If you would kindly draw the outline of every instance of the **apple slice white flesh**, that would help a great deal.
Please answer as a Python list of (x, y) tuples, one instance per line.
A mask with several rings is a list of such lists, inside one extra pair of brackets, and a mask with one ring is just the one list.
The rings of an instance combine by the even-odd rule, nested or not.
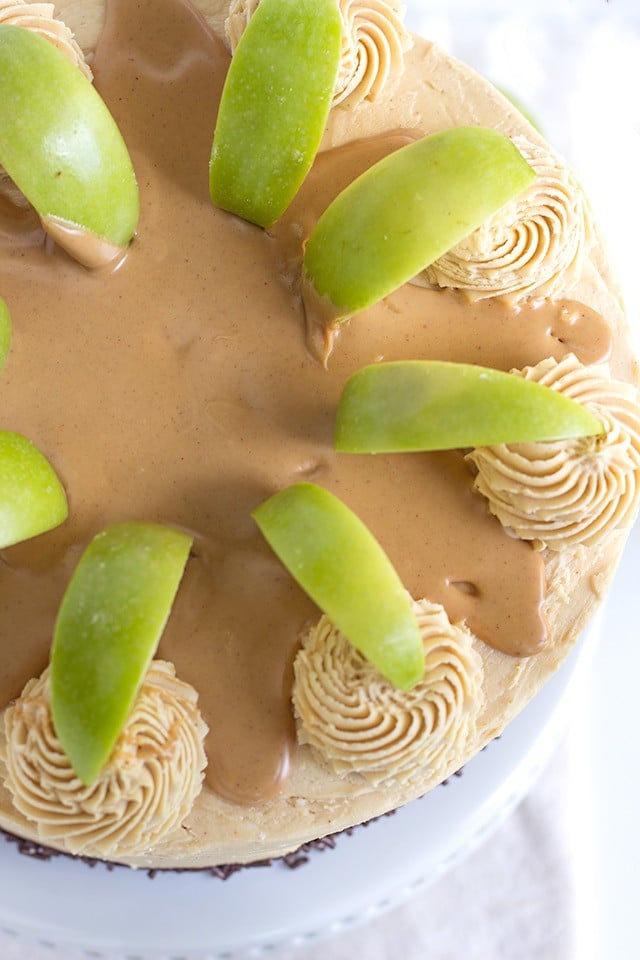
[(121, 135), (103, 100), (88, 79), (51, 43), (31, 30), (8, 24), (0, 24), (0, 163), (39, 214), (45, 226), (48, 220), (74, 232), (79, 228), (116, 250), (125, 248), (135, 233), (139, 213), (138, 190), (130, 157)]
[(532, 183), (536, 175), (507, 136), (493, 129), (464, 126), (433, 134), (399, 149), (373, 166), (340, 193), (320, 217), (307, 243), (304, 256), (304, 277), (321, 297), (326, 298), (337, 319), (343, 319), (378, 302), (443, 255)]
[(262, 0), (249, 22), (232, 58), (220, 103), (210, 161), (210, 192), (213, 203), (263, 228), (273, 224), (290, 204), (309, 170), (319, 146), (329, 112), (340, 60), (341, 40), (341, 20), (336, 0)]
[(68, 506), (65, 491), (53, 468), (45, 457), (29, 439), (18, 433), (2, 431), (0, 435), (0, 550), (39, 535), (63, 523), (68, 515)]
[(130, 712), (171, 610), (189, 554), (192, 538), (179, 530), (153, 523), (124, 522), (108, 527), (94, 538), (82, 556), (64, 595), (54, 630), (50, 672), (52, 715), (56, 734), (78, 778), (86, 784), (92, 783), (106, 763)]
[(326, 490), (311, 483), (298, 483), (277, 493), (258, 507), (252, 514), (263, 535), (281, 561), (300, 585), (351, 643), (386, 677), (402, 690), (410, 689), (424, 674), (424, 652), (422, 639), (410, 599), (389, 559), (376, 539), (358, 517), (343, 502)]
[(582, 404), (551, 388), (510, 373), (474, 365), (440, 361), (418, 361), (383, 362), (363, 368), (346, 381), (339, 403), (336, 422), (335, 447), (341, 452), (362, 453), (429, 451), (532, 441), (542, 441), (603, 434), (603, 424)]
[(5, 301), (0, 296), (0, 369), (2, 368), (7, 358), (9, 351), (11, 342), (12, 328), (10, 313)]

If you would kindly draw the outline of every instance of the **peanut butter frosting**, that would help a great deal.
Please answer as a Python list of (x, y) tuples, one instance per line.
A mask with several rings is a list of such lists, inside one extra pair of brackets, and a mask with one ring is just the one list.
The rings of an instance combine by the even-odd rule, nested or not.
[(394, 79), (402, 73), (404, 66), (404, 54), (412, 45), (411, 37), (403, 24), (405, 7), (396, 0), (339, 0), (344, 26), (341, 63), (333, 104), (351, 108), (364, 100), (375, 101), (384, 89), (392, 84)]
[(612, 380), (607, 364), (584, 366), (571, 353), (559, 362), (549, 359), (521, 371), (522, 376), (561, 392), (586, 405), (602, 421), (604, 435), (552, 442), (500, 445), (475, 449), (467, 456), (477, 469), (476, 488), (488, 499), (491, 512), (520, 538), (532, 541), (536, 549), (562, 550), (575, 544), (594, 545), (612, 531), (628, 529), (636, 514), (640, 496), (640, 408), (637, 389), (631, 384)]
[(392, 785), (404, 777), (411, 779), (418, 772), (443, 777), (454, 758), (464, 752), (473, 732), (482, 700), (482, 660), (473, 648), (471, 632), (462, 625), (452, 625), (442, 605), (423, 600), (413, 604), (425, 648), (425, 671), (423, 679), (409, 692), (402, 692), (389, 683), (324, 616), (305, 636), (294, 665), (293, 703), (298, 721), (298, 740), (316, 748), (339, 775), (360, 773), (373, 786)]
[(225, 38), (228, 46), (232, 54), (233, 54), (249, 22), (261, 0), (231, 0), (229, 6), (228, 15), (224, 23)]
[[(405, 53), (412, 45), (411, 36), (404, 26), (404, 6), (396, 0), (337, 0), (343, 25), (340, 67), (333, 97), (333, 106), (354, 107), (364, 100), (374, 101), (386, 86), (402, 73)], [(234, 51), (260, 0), (232, 0), (225, 26), (225, 34), (230, 50)]]
[(452, 287), (464, 291), (474, 299), (498, 296), (518, 298), (531, 293), (541, 296), (553, 296), (562, 284), (569, 282), (566, 274), (579, 261), (585, 238), (585, 210), (583, 193), (574, 175), (553, 151), (522, 136), (513, 136), (514, 142), (538, 176), (533, 184), (518, 197), (495, 214), (465, 239), (424, 271), (417, 280), (443, 288)]
[(0, 24), (11, 24), (31, 30), (41, 35), (51, 43), (71, 61), (88, 79), (92, 81), (92, 72), (82, 50), (76, 41), (73, 33), (64, 22), (54, 16), (55, 7), (53, 3), (28, 2), (28, 0), (0, 0)]
[[(219, 98), (230, 60), (223, 24), (243, 6), (214, 0), (136, 0), (63, 0), (59, 11), (90, 57), (97, 90), (105, 99), (130, 150), (140, 188), (141, 215), (138, 233), (118, 269), (90, 272), (71, 259), (9, 191), (0, 196), (0, 291), (11, 312), (14, 341), (0, 381), (5, 424), (30, 437), (53, 462), (70, 496), (70, 518), (61, 528), (2, 552), (0, 559), (0, 706), (12, 720), (0, 726), (0, 752), (8, 765), (14, 724), (27, 741), (27, 723), (12, 712), (21, 690), (46, 667), (56, 610), (84, 546), (94, 534), (116, 520), (141, 519), (178, 525), (194, 533), (194, 547), (157, 653), (197, 693), (201, 722), (207, 725), (205, 780), (189, 811), (186, 801), (166, 834), (151, 837), (140, 803), (132, 832), (147, 844), (91, 847), (93, 854), (144, 867), (201, 867), (278, 856), (309, 840), (362, 822), (420, 796), (469, 760), (506, 726), (561, 665), (606, 591), (627, 534), (622, 527), (562, 550), (537, 550), (502, 527), (474, 486), (473, 464), (458, 451), (367, 458), (338, 455), (332, 445), (336, 406), (346, 378), (368, 363), (426, 357), (521, 370), (574, 354), (585, 367), (607, 363), (612, 380), (632, 392), (639, 377), (620, 296), (586, 202), (562, 166), (567, 208), (583, 209), (585, 243), (570, 237), (563, 261), (533, 280), (523, 260), (523, 291), (474, 298), (463, 288), (408, 284), (339, 329), (339, 343), (326, 370), (307, 352), (298, 283), (303, 244), (323, 210), (357, 175), (409, 140), (460, 124), (493, 126), (531, 145), (530, 157), (551, 156), (549, 146), (493, 86), (422, 37), (401, 42), (404, 67), (373, 95), (331, 111), (319, 157), (282, 222), (267, 234), (212, 206), (206, 176)], [(429, 614), (418, 613), (433, 629), (433, 685), (421, 708), (394, 728), (407, 731), (406, 751), (423, 757), (410, 773), (398, 774), (376, 751), (384, 748), (384, 732), (364, 770), (348, 769), (340, 736), (331, 731), (338, 766), (310, 741), (298, 742), (291, 698), (299, 640), (322, 615), (266, 546), (250, 513), (271, 493), (303, 478), (317, 482), (344, 500), (379, 539), (411, 596), (430, 598)], [(84, 807), (76, 814), (76, 781), (69, 818), (56, 805), (40, 827), (9, 786), (0, 784), (0, 826), (18, 835), (70, 850), (104, 829), (116, 838), (121, 825), (109, 810), (98, 824)], [(541, 251), (572, 232), (571, 215), (543, 215)], [(200, 783), (203, 756), (192, 747), (191, 776)], [(383, 708), (367, 702), (361, 743), (368, 743), (367, 718)], [(614, 417), (629, 422), (616, 388)], [(119, 777), (102, 795), (121, 797)], [(346, 649), (336, 675), (355, 655)], [(64, 768), (62, 756), (42, 776)], [(630, 493), (626, 526), (637, 502)], [(350, 714), (344, 733), (359, 729)]]
[(202, 745), (207, 730), (197, 707), (197, 693), (192, 687), (176, 678), (173, 665), (156, 659), (150, 666), (131, 713), (107, 765), (94, 783), (86, 787), (76, 776), (56, 736), (52, 720), (48, 668), (39, 678), (29, 681), (22, 694), (4, 713), (5, 741), (4, 745), (5, 781), (17, 810), (36, 824), (40, 840), (54, 844), (71, 853), (106, 858), (143, 853), (179, 827), (191, 809), (201, 789), (206, 759)]

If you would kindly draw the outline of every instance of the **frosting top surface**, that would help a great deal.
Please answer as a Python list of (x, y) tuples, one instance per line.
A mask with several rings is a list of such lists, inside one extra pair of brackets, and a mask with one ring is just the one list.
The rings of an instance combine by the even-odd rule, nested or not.
[[(443, 605), (452, 621), (461, 620), (488, 645), (513, 655), (529, 655), (544, 648), (544, 564), (530, 545), (510, 537), (488, 512), (461, 453), (365, 457), (338, 456), (332, 449), (333, 417), (341, 387), (350, 372), (379, 359), (427, 358), (457, 360), (510, 369), (572, 352), (585, 362), (610, 358), (613, 331), (599, 312), (571, 298), (510, 303), (492, 298), (472, 304), (461, 292), (406, 286), (343, 328), (327, 370), (307, 351), (302, 307), (296, 283), (304, 238), (332, 197), (365, 168), (406, 141), (407, 132), (391, 130), (324, 152), (283, 220), (268, 234), (212, 207), (207, 193), (207, 169), (217, 103), (229, 60), (227, 51), (183, 0), (109, 1), (106, 27), (93, 62), (96, 83), (113, 112), (132, 154), (141, 192), (141, 225), (125, 260), (111, 274), (92, 275), (43, 238), (26, 210), (7, 194), (0, 210), (0, 279), (14, 322), (14, 344), (0, 386), (6, 424), (32, 438), (55, 465), (70, 496), (71, 518), (62, 528), (3, 552), (0, 573), (0, 650), (4, 650), (0, 705), (5, 704), (45, 667), (57, 605), (83, 547), (98, 529), (115, 520), (144, 519), (176, 524), (194, 531), (196, 545), (159, 651), (200, 694), (201, 709), (209, 728), (207, 782), (221, 796), (247, 804), (267, 800), (282, 789), (295, 739), (289, 700), (298, 635), (320, 615), (266, 548), (249, 514), (272, 491), (306, 477), (328, 487), (354, 509), (382, 542), (410, 593)], [(426, 115), (417, 132), (431, 132)]]

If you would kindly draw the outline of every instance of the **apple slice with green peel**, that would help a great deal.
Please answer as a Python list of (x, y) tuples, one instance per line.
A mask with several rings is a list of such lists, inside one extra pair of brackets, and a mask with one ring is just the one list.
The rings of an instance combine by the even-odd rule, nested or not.
[(155, 523), (124, 522), (110, 526), (96, 536), (83, 554), (64, 595), (54, 630), (50, 672), (52, 716), (57, 736), (77, 776), (87, 785), (93, 782), (107, 761), (130, 712), (171, 610), (189, 554), (192, 538), (179, 530)]
[(412, 608), (412, 603), (387, 555), (367, 527), (345, 504), (327, 490), (310, 483), (298, 483), (276, 494), (258, 507), (252, 514), (265, 538), (281, 561), (300, 585), (346, 637), (384, 676), (401, 689), (408, 690), (422, 678), (424, 671), (424, 653), (422, 637)]
[(365, 367), (348, 379), (340, 398), (336, 421), (335, 448), (341, 452), (361, 453), (400, 452), (440, 450), (532, 441), (544, 441), (603, 434), (603, 425), (584, 405), (549, 387), (510, 373), (474, 365), (441, 361), (417, 361), (383, 362)]
[(5, 301), (0, 296), (0, 370), (5, 362), (9, 352), (11, 341), (12, 327), (10, 313)]
[(221, 98), (212, 149), (210, 167), (210, 195), (216, 205), (262, 227), (272, 225), (289, 206), (310, 168), (317, 152), (329, 113), (341, 55), (341, 18), (336, 0), (262, 0), (250, 20), (233, 56)]
[(65, 491), (52, 466), (31, 440), (18, 433), (0, 431), (0, 550), (39, 535), (62, 524), (68, 516), (68, 506)]
[[(67, 231), (77, 240), (79, 230), (100, 242), (98, 260), (112, 258), (130, 242), (136, 228), (139, 211), (138, 190), (131, 161), (123, 139), (103, 100), (88, 79), (51, 43), (31, 30), (8, 24), (0, 24), (0, 163), (39, 214), (46, 228), (49, 221), (57, 228), (56, 238), (63, 242)], [(72, 243), (68, 251), (82, 260), (82, 255)]]
[(507, 136), (491, 128), (463, 126), (427, 136), (401, 148), (377, 163), (341, 192), (321, 216), (309, 238), (304, 255), (304, 279), (334, 308), (335, 318), (343, 319), (378, 302), (443, 255), (532, 183), (537, 176)]

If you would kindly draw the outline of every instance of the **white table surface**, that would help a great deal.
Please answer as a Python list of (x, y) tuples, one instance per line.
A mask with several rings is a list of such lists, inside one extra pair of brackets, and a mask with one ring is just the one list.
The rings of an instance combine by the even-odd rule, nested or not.
[[(636, 823), (640, 776), (635, 737), (637, 688), (640, 675), (640, 531), (635, 528), (608, 602), (601, 640), (595, 650), (588, 680), (582, 687), (572, 725), (553, 760), (530, 795), (486, 843), (461, 864), (409, 902), (365, 926), (327, 942), (282, 955), (283, 960), (349, 960), (358, 955), (370, 960), (545, 960), (635, 960), (640, 954), (636, 941), (637, 899), (640, 888), (640, 831)], [(567, 156), (588, 187), (618, 264), (633, 322), (640, 316), (637, 243), (630, 243), (640, 214), (640, 4), (635, 0), (536, 0), (532, 4), (452, 0), (408, 1), (409, 23), (520, 96), (538, 116), (550, 140)], [(27, 945), (0, 934), (0, 960), (75, 960), (75, 955), (51, 947)]]

